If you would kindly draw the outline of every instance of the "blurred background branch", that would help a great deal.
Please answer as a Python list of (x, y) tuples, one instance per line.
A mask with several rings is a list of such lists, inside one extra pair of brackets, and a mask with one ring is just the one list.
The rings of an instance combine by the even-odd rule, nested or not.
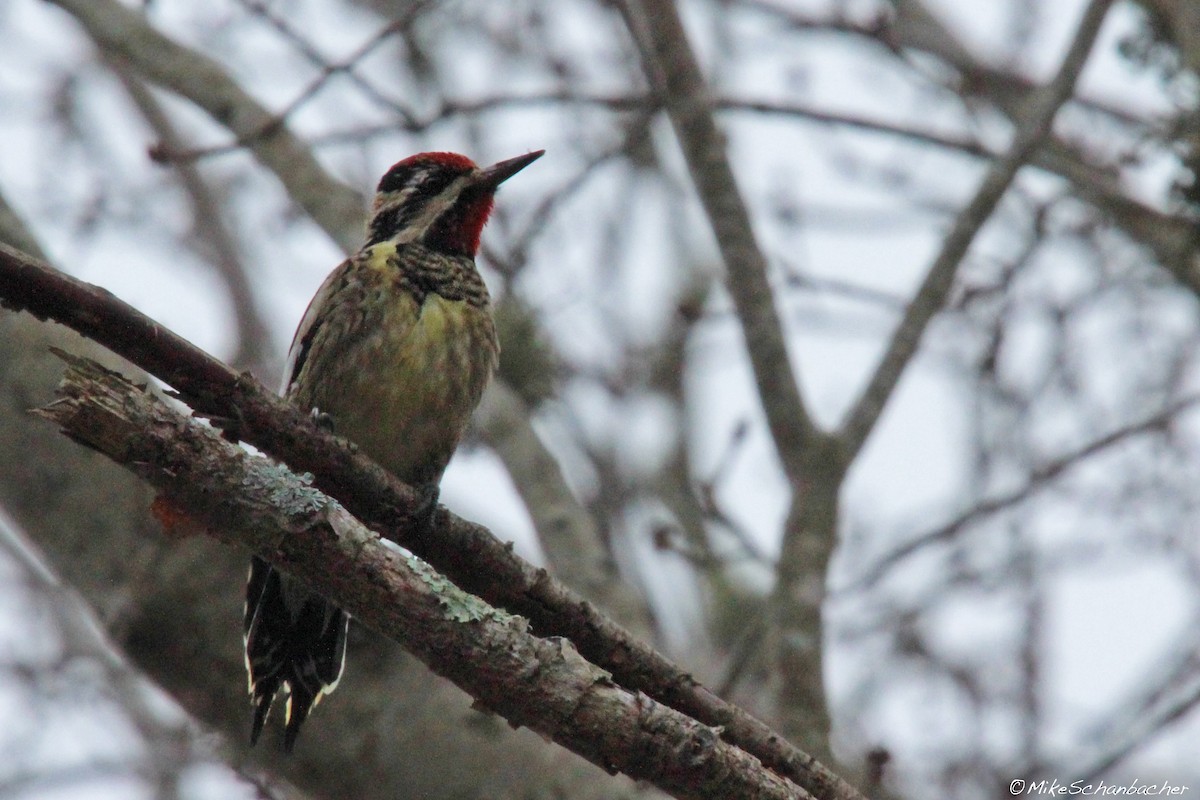
[[(1088, 3), (877, 0), (857, 4), (760, 0), (438, 4), (372, 0), (237, 0), (216, 4), (14, 2), (0, 10), (1, 84), (0, 238), (116, 293), (219, 356), (270, 375), (320, 279), (361, 239), (364, 200), (387, 165), (417, 150), (456, 150), (484, 162), (543, 147), (548, 157), (502, 195), (480, 259), (502, 316), (502, 375), (446, 479), (444, 500), (557, 573), (711, 684), (889, 796), (992, 797), (1018, 776), (1196, 781), (1192, 642), (1200, 593), (1196, 528), (1200, 454), (1196, 228), (1200, 151), (1195, 4), (1176, 0), (1114, 3), (1077, 87), (939, 287), (937, 301), (915, 310), (923, 281), (983, 176), (1029, 128), (1029, 105), (1050, 87)], [(65, 331), (0, 311), (0, 502), (133, 665), (211, 732), (184, 748), (206, 765), (174, 777), (145, 769), (139, 734), (97, 736), (82, 715), (47, 729), (94, 755), (95, 775), (0, 737), (2, 783), (35, 795), (57, 772), (78, 797), (119, 777), (145, 796), (218, 797), (297, 786), (308, 796), (520, 798), (637, 796), (643, 792), (470, 708), (469, 700), (375, 637), (355, 634), (345, 688), (325, 704), (295, 760), (247, 750), (239, 635), (243, 554), (199, 542), (165, 542), (144, 513), (149, 498), (122, 475), (28, 422), (25, 411), (47, 400), (58, 374), (47, 347), (90, 351)], [(13, 677), (0, 692), (36, 707), (123, 708)], [(847, 446), (830, 435), (864, 395), (880, 362), (895, 368)], [(884, 356), (900, 325), (921, 311), (904, 359)], [(25, 644), (46, 634), (32, 622), (11, 634)], [(182, 752), (179, 738), (165, 729), (161, 752)]]

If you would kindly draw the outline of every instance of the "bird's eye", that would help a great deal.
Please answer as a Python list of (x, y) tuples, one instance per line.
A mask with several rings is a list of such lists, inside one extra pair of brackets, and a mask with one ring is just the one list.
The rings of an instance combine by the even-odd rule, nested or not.
[(427, 197), (432, 197), (441, 193), (458, 176), (442, 171), (426, 172), (418, 176), (409, 184), (414, 187), (416, 196)]
[(395, 192), (400, 191), (413, 183), (415, 176), (409, 170), (400, 168), (393, 168), (381, 179), (377, 190), (380, 192)]
[(431, 176), (426, 176), (415, 183), (415, 192), (418, 196), (427, 197), (435, 195), (439, 190), (439, 182)]
[(438, 195), (459, 176), (455, 171), (430, 167), (423, 165), (399, 165), (384, 176), (378, 187), (378, 191), (382, 193), (403, 192), (412, 196), (427, 198)]

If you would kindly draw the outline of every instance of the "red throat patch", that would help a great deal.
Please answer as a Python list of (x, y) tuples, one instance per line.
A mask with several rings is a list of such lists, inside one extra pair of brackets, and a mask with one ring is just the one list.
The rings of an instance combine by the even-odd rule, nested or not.
[[(474, 256), (478, 249), (482, 232), (493, 207), (494, 187), (480, 186), (466, 187), (452, 206), (444, 211), (423, 237), (424, 244), (444, 252)], [(433, 195), (456, 177), (469, 174), (478, 169), (477, 165), (465, 156), (450, 152), (424, 152), (412, 156), (395, 163), (378, 187), (381, 192), (397, 189), (404, 185), (411, 174), (419, 174), (423, 171), (434, 171), (446, 178), (435, 190), (427, 190)]]
[(436, 239), (438, 245), (450, 252), (459, 252), (473, 257), (478, 252), (482, 231), (492, 211), (494, 200), (494, 193), (490, 191), (475, 193), (468, 193), (461, 197), (456, 205), (441, 218), (427, 239)]

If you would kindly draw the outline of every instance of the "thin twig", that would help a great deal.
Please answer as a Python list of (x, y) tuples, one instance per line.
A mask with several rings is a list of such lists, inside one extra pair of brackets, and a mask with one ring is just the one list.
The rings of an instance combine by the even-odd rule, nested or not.
[(360, 246), (365, 219), (364, 198), (330, 176), (305, 144), (277, 117), (248, 95), (214, 60), (181, 45), (153, 28), (141, 13), (114, 0), (50, 0), (72, 15), (107, 57), (122, 60), (142, 78), (181, 95), (201, 108), (240, 139), (252, 137), (246, 141), (247, 149), (285, 185), (292, 199), (348, 253)]
[(768, 276), (767, 260), (756, 239), (750, 218), (725, 151), (725, 139), (715, 122), (713, 101), (673, 0), (646, 0), (622, 4), (628, 25), (640, 50), (652, 85), (662, 97), (728, 273), (726, 281), (741, 323), (760, 401), (764, 408), (773, 443), (791, 483), (798, 483), (803, 472), (802, 453), (821, 436), (802, 398)]
[(1134, 436), (1163, 429), (1173, 417), (1200, 404), (1200, 396), (1191, 396), (1183, 399), (1162, 410), (1136, 422), (1118, 428), (1036, 469), (1022, 486), (980, 502), (939, 527), (915, 537), (877, 560), (865, 574), (859, 576), (852, 584), (838, 589), (837, 594), (857, 592), (868, 589), (879, 581), (901, 561), (931, 545), (951, 540), (971, 525), (1026, 500), (1075, 465)]
[(338, 61), (328, 60), (282, 16), (261, 0), (241, 0), (244, 7), (267, 22), (296, 48), (320, 72), (316, 80), (285, 106), (277, 116), (285, 119), (318, 93), (334, 75), (343, 74), (376, 105), (389, 109), (407, 120), (413, 119), (411, 110), (387, 97), (369, 81), (358, 73), (357, 68), (361, 61), (389, 39), (412, 25), (418, 14), (425, 10), (428, 0), (408, 4), (401, 17), (384, 26), (348, 56)]
[(940, 251), (892, 337), (878, 366), (858, 400), (853, 404), (840, 430), (844, 451), (851, 456), (859, 451), (874, 427), (906, 368), (916, 353), (921, 339), (930, 322), (945, 305), (959, 267), (979, 231), (989, 219), (1015, 177), (1050, 131), (1058, 109), (1070, 96), (1095, 41), (1112, 0), (1092, 0), (1084, 14), (1072, 43), (1054, 80), (1042, 90), (1043, 94), (1031, 109), (1027, 119), (1019, 127), (1007, 153), (992, 164), (975, 196), (959, 215), (943, 243)]

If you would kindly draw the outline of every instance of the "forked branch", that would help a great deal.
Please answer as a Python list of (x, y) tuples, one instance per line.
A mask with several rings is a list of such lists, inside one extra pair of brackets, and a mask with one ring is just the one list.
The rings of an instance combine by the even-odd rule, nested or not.
[(516, 726), (527, 726), (609, 771), (648, 781), (679, 798), (756, 798), (786, 800), (812, 797), (746, 752), (722, 740), (717, 731), (643, 695), (617, 686), (607, 672), (585, 660), (566, 639), (534, 637), (525, 619), (496, 608), (462, 590), (418, 558), (391, 549), (342, 506), (279, 464), (245, 451), (126, 379), (88, 360), (63, 355), (69, 366), (56, 401), (35, 413), (60, 425), (68, 436), (105, 454), (154, 486), (173, 505), (207, 528), (210, 535), (243, 545), (302, 580), (377, 631), (401, 644), (430, 667)]
[(0, 243), (0, 304), (69, 325), (170, 384), (191, 407), (242, 440), (282, 460), (295, 471), (313, 474), (314, 487), (336, 499), (365, 524), (424, 558), (462, 587), (496, 605), (529, 618), (540, 635), (567, 637), (587, 659), (611, 672), (616, 682), (722, 731), (720, 736), (817, 797), (850, 800), (861, 796), (837, 775), (743, 710), (722, 700), (656, 651), (634, 637), (543, 570), (527, 563), (485, 529), (439, 509), (431, 536), (412, 536), (412, 515), (419, 502), (415, 492), (250, 377), (236, 372), (103, 290), (67, 276)]

